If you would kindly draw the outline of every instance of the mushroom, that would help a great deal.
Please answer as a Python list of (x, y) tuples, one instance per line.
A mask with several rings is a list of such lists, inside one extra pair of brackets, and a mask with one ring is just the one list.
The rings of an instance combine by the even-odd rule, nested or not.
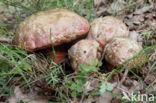
[[(20, 48), (22, 48), (26, 50), (27, 52), (31, 52), (44, 49), (49, 48), (52, 46), (57, 47), (55, 46), (59, 46), (63, 44), (71, 42), (80, 38), (86, 36), (89, 30), (90, 26), (89, 22), (84, 18), (73, 12), (69, 10), (63, 9), (50, 9), (52, 10), (42, 11), (32, 15), (22, 22), (18, 27), (13, 41), (15, 45), (16, 45)], [(54, 61), (58, 62), (66, 56), (66, 53), (62, 52), (61, 50), (57, 49), (56, 53), (56, 57), (60, 57), (56, 61), (54, 57)]]
[(82, 64), (90, 65), (90, 63), (94, 62), (96, 66), (101, 59), (101, 52), (102, 50), (99, 45), (95, 40), (91, 40), (83, 39), (85, 40), (81, 40), (79, 41), (75, 44), (68, 50), (68, 54), (71, 65), (74, 70), (78, 71), (78, 67)]
[[(119, 66), (126, 62), (128, 62), (127, 66), (125, 67), (130, 67), (134, 66), (138, 63), (142, 63), (145, 57), (144, 55), (139, 55), (138, 53), (143, 49), (141, 45), (140, 45), (134, 40), (128, 38), (124, 38), (118, 37), (119, 38), (115, 38), (105, 46), (104, 53), (105, 60), (109, 63), (115, 66)], [(128, 61), (129, 60), (131, 61)]]
[(86, 35), (88, 33), (90, 26), (90, 25), (86, 19), (71, 11), (64, 9), (50, 9), (52, 10), (42, 11), (32, 15), (22, 22), (17, 29), (14, 39), (14, 45), (15, 43), (18, 47), (23, 48), (27, 51), (30, 52), (42, 49), (51, 47), (51, 45), (56, 46), (73, 41), (74, 40)]
[(106, 17), (100, 18), (95, 19), (91, 24), (91, 27), (87, 38), (92, 40), (96, 40), (100, 45), (103, 49), (105, 46), (105, 45), (115, 37), (128, 37), (129, 33), (128, 29), (124, 23), (120, 20), (116, 19), (115, 17), (107, 16)]

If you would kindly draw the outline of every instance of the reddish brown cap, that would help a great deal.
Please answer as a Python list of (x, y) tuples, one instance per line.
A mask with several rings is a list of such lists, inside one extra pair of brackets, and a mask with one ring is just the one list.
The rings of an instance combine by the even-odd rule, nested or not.
[(71, 11), (64, 9), (50, 9), (52, 10), (42, 11), (32, 15), (22, 22), (17, 29), (16, 35), (15, 35), (14, 39), (14, 43), (20, 47), (20, 48), (24, 48), (27, 51), (34, 51), (45, 48), (50, 47), (51, 45), (55, 46), (60, 45), (64, 43), (72, 41), (80, 37), (84, 36), (88, 33), (90, 26), (87, 20), (86, 19)]
[(124, 23), (120, 20), (114, 17), (109, 16), (105, 16), (107, 17), (99, 18), (95, 19), (91, 24), (91, 27), (87, 38), (92, 40), (96, 40), (100, 45), (101, 47), (105, 47), (105, 45), (115, 37), (128, 37), (129, 33), (128, 29)]

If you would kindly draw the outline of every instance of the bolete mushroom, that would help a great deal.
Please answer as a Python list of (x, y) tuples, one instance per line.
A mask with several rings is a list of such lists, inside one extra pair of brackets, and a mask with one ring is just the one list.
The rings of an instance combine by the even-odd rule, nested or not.
[(115, 66), (121, 66), (123, 63), (128, 62), (126, 67), (130, 67), (134, 66), (138, 63), (142, 63), (145, 57), (142, 53), (139, 56), (139, 52), (143, 49), (141, 45), (140, 45), (134, 40), (128, 38), (124, 38), (118, 37), (119, 38), (115, 38), (105, 46), (104, 53), (105, 60), (109, 63)]
[[(24, 49), (28, 52), (32, 52), (34, 51), (48, 48), (52, 46), (56, 47), (66, 43), (71, 42), (82, 37), (86, 36), (89, 30), (90, 26), (89, 22), (84, 18), (80, 16), (72, 11), (64, 9), (50, 9), (52, 10), (42, 11), (32, 15), (24, 20), (18, 27), (13, 41), (17, 46)], [(54, 61), (58, 63), (61, 59), (65, 58), (65, 57), (67, 53), (60, 51), (62, 50), (57, 49), (56, 52), (56, 57), (52, 56), (54, 59)]]
[(87, 38), (92, 40), (96, 40), (100, 45), (103, 49), (105, 45), (115, 37), (128, 37), (129, 33), (128, 29), (124, 23), (120, 20), (115, 18), (116, 17), (107, 16), (106, 17), (100, 18), (98, 18), (92, 21), (94, 22), (91, 23), (91, 27)]
[(77, 71), (78, 71), (78, 67), (82, 64), (90, 65), (90, 63), (94, 62), (95, 64), (96, 65), (97, 65), (101, 58), (101, 52), (102, 50), (99, 45), (95, 40), (91, 40), (83, 39), (85, 40), (81, 40), (79, 41), (75, 44), (68, 50), (68, 54), (72, 68)]
[(86, 35), (88, 33), (90, 26), (90, 25), (86, 19), (73, 12), (69, 10), (63, 9), (50, 9), (52, 10), (42, 11), (32, 15), (22, 22), (17, 29), (14, 39), (14, 42), (18, 47), (23, 48), (27, 51), (30, 52), (42, 49), (51, 47), (51, 45), (56, 46), (60, 45), (64, 43), (70, 42), (81, 37)]

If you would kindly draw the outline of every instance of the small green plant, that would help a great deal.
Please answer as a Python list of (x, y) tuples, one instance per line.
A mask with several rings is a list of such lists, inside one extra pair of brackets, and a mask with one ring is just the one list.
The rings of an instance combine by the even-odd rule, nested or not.
[(0, 65), (1, 63), (0, 70), (0, 79), (3, 85), (0, 86), (0, 87), (4, 89), (0, 89), (1, 95), (5, 94), (6, 93), (10, 93), (6, 91), (10, 91), (11, 87), (10, 89), (6, 89), (10, 87), (7, 87), (9, 83), (12, 79), (14, 79), (15, 75), (20, 75), (25, 81), (28, 87), (29, 86), (30, 88), (30, 85), (28, 81), (24, 72), (28, 72), (29, 73), (31, 72), (31, 68), (29, 64), (25, 61), (24, 57), (28, 56), (27, 55), (27, 53), (21, 50), (17, 49), (13, 49), (12, 47), (5, 45), (1, 43), (0, 46)]
[[(12, 38), (12, 33), (8, 31), (6, 27), (0, 27), (0, 37), (4, 37), (7, 36), (7, 38)], [(0, 23), (1, 23), (1, 22), (0, 21)]]
[(22, 100), (21, 100), (16, 103), (27, 103), (29, 102), (25, 102)]
[(142, 36), (144, 36), (147, 41), (151, 36), (152, 34), (152, 31), (148, 31), (142, 34)]
[(49, 74), (46, 78), (46, 82), (47, 80), (48, 84), (52, 84), (50, 85), (55, 86), (58, 82), (59, 84), (61, 80), (60, 75), (63, 75), (64, 77), (64, 73), (62, 69), (61, 65), (59, 65), (53, 62), (53, 66), (50, 66), (49, 70), (50, 68), (50, 73)]
[(101, 61), (97, 67), (96, 65), (93, 61), (89, 66), (84, 64), (81, 64), (78, 69), (80, 69), (78, 70), (80, 71), (75, 73), (76, 77), (75, 75), (74, 80), (71, 80), (67, 82), (67, 85), (69, 85), (69, 89), (71, 90), (71, 96), (74, 98), (80, 95), (81, 94), (83, 94), (83, 88), (85, 84), (87, 81), (87, 74), (91, 72), (96, 72), (100, 69), (98, 68), (102, 65)]
[(103, 81), (100, 87), (100, 91), (99, 89), (100, 94), (103, 94), (107, 92), (105, 91), (112, 91), (114, 89), (113, 85), (105, 81)]
[(6, 82), (4, 77), (0, 77), (0, 90), (1, 94), (0, 92), (0, 97), (5, 97), (13, 95), (12, 94), (12, 88), (8, 87), (8, 83)]

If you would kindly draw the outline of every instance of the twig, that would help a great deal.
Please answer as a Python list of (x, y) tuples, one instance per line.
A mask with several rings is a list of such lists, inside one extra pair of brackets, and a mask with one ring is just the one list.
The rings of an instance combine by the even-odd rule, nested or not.
[(0, 42), (11, 44), (12, 44), (12, 39), (6, 38), (0, 38)]
[(120, 82), (119, 82), (117, 87), (121, 87), (122, 84), (125, 80), (129, 71), (127, 68), (124, 73), (123, 77)]

